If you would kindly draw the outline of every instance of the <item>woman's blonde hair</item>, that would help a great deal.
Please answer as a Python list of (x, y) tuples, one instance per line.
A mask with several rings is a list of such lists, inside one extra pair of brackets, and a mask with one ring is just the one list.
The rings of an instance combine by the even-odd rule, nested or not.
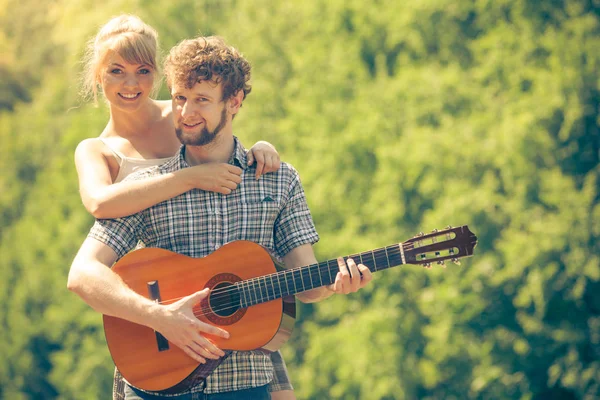
[(85, 99), (92, 98), (97, 103), (99, 75), (102, 65), (111, 51), (120, 55), (127, 62), (133, 64), (145, 64), (151, 67), (155, 72), (155, 89), (160, 79), (156, 79), (160, 76), (159, 65), (157, 61), (158, 50), (158, 34), (153, 28), (143, 22), (139, 17), (132, 15), (121, 15), (111, 19), (101, 28), (95, 38), (91, 39), (88, 43), (84, 60), (84, 69), (82, 79), (82, 87), (81, 94)]

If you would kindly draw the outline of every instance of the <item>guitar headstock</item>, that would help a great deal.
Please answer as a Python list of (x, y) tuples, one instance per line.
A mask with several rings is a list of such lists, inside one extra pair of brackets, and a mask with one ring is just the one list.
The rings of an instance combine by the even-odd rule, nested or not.
[(420, 264), (427, 268), (431, 268), (432, 262), (444, 266), (446, 260), (450, 260), (457, 264), (460, 264), (459, 258), (471, 256), (477, 243), (477, 237), (469, 229), (467, 225), (453, 228), (449, 226), (442, 230), (435, 230), (431, 233), (427, 234), (420, 233), (414, 237), (402, 243), (402, 245), (407, 264)]

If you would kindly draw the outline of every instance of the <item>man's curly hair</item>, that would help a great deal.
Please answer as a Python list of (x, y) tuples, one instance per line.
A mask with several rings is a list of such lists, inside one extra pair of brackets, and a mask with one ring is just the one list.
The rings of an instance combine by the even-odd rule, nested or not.
[(191, 89), (196, 83), (204, 80), (222, 83), (223, 93), (222, 102), (237, 94), (239, 90), (243, 90), (244, 98), (251, 92), (251, 86), (249, 82), (251, 74), (251, 66), (241, 53), (234, 48), (226, 44), (223, 38), (214, 36), (183, 40), (171, 50), (164, 63), (164, 71), (168, 87), (172, 88), (174, 83), (182, 84)]

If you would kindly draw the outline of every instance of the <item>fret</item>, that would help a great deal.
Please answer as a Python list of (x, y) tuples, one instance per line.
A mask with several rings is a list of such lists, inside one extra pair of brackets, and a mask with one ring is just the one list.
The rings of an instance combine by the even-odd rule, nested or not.
[(252, 305), (256, 304), (255, 299), (253, 295), (255, 293), (253, 293), (254, 291), (250, 280), (249, 280), (247, 281), (246, 282), (246, 289), (248, 292), (249, 301), (248, 302), (249, 306)]
[(256, 304), (256, 300), (253, 286), (251, 281), (247, 281), (246, 286), (248, 293), (249, 300), (248, 304), (251, 305)]
[(317, 286), (323, 286), (323, 280), (321, 275), (321, 271), (320, 268), (321, 270), (320, 264), (317, 264), (317, 270), (319, 277), (319, 283), (321, 283)]
[(365, 257), (362, 258), (363, 262), (363, 264), (367, 266), (370, 270), (374, 272), (377, 271), (377, 267), (373, 253), (374, 252), (366, 252), (361, 254)]
[(282, 290), (281, 289), (281, 285), (279, 279), (279, 275), (277, 274), (273, 274), (274, 280), (276, 282), (276, 286), (274, 282), (274, 288), (275, 298), (277, 298), (281, 297)]
[(241, 303), (242, 308), (244, 308), (248, 307), (248, 303), (247, 294), (246, 290), (244, 289), (245, 281), (241, 281), (238, 285), (239, 285), (242, 294), (241, 299), (242, 297), (242, 305)]
[(362, 253), (359, 254), (360, 259), (360, 263), (364, 265), (365, 265), (363, 261)]
[(387, 252), (387, 247), (385, 247), (384, 250), (387, 262), (387, 266), (390, 267), (391, 265), (389, 258), (388, 251)]
[(248, 287), (250, 298), (250, 304), (258, 304), (255, 286), (253, 281), (254, 279), (250, 280), (248, 280)]
[(286, 296), (290, 294), (290, 291), (288, 281), (288, 271), (283, 271), (283, 273), (282, 275), (284, 279), (286, 287), (285, 295), (282, 294), (282, 296)]
[(324, 264), (329, 276), (329, 280), (330, 282), (334, 282), (335, 280), (335, 274), (332, 278), (332, 270), (328, 263), (330, 262), (329, 260), (322, 263)]
[(271, 280), (273, 283), (273, 299), (279, 298), (281, 295), (281, 290), (278, 279), (278, 275), (276, 274), (271, 274)]
[(290, 274), (291, 276), (292, 281), (294, 285), (294, 293), (298, 293), (299, 291), (296, 284), (296, 280), (294, 278), (294, 271), (292, 270)]
[(324, 279), (324, 284), (330, 284), (334, 282), (335, 278), (335, 275), (333, 279), (332, 277), (331, 270), (328, 264), (328, 262), (323, 262), (325, 263), (319, 263), (319, 269), (324, 271), (322, 272), (324, 272), (322, 275)]
[(294, 276), (295, 282), (297, 278), (302, 285), (301, 290), (297, 290), (296, 293), (304, 291), (305, 289), (304, 283), (302, 279), (302, 270), (301, 268), (294, 270), (294, 274), (298, 277)]
[(380, 249), (373, 251), (376, 267), (377, 265), (378, 270), (381, 270), (386, 268), (390, 265), (387, 263), (387, 257), (385, 253), (386, 252), (381, 249)]
[(268, 276), (264, 276), (263, 281), (265, 290), (264, 292), (266, 297), (266, 301), (270, 301), (271, 299), (273, 287), (272, 282), (272, 280), (270, 284), (269, 282), (271, 279), (270, 275), (266, 275)]
[(292, 285), (294, 283), (292, 273), (291, 271), (285, 271), (285, 278), (287, 291), (286, 295), (290, 295), (293, 291), (293, 289), (291, 289), (289, 283), (291, 278)]
[(321, 277), (321, 281), (323, 285), (327, 285), (331, 284), (331, 271), (329, 271), (329, 266), (328, 268), (327, 263), (323, 264), (324, 263), (320, 263), (319, 266), (319, 272)]
[(256, 304), (259, 304), (261, 299), (260, 298), (260, 279), (258, 278), (254, 278), (253, 280), (254, 292), (256, 299)]
[[(236, 283), (240, 296), (240, 304), (243, 308), (299, 293), (334, 283), (339, 270), (337, 259), (332, 259), (324, 262), (282, 271)], [(366, 266), (373, 272), (389, 268), (406, 263), (404, 249), (401, 243), (361, 253), (352, 254), (344, 257), (344, 260), (353, 259), (356, 264), (362, 264)]]
[(390, 259), (390, 267), (401, 265), (406, 263), (405, 262), (403, 258), (403, 253), (401, 253), (401, 246), (397, 245), (387, 246), (388, 255)]
[(267, 297), (268, 300), (272, 300), (276, 298), (275, 295), (275, 288), (273, 280), (272, 274), (267, 276), (270, 281), (270, 285), (266, 285), (268, 286), (267, 291), (268, 296)]
[[(300, 280), (302, 284), (302, 291), (307, 291), (310, 286), (308, 285), (307, 284), (305, 280), (305, 271), (304, 273), (305, 267), (303, 267), (299, 269), (300, 279)], [(308, 288), (306, 287), (308, 286)]]
[(237, 289), (237, 290), (240, 295), (240, 307), (243, 308), (244, 308), (244, 293), (242, 289), (243, 284), (243, 280), (242, 282), (237, 282), (232, 285)]
[(275, 274), (275, 276), (277, 279), (277, 283), (279, 288), (278, 297), (283, 297), (283, 291), (280, 278), (281, 280), (282, 273), (279, 273)]
[(260, 299), (258, 299), (258, 302), (261, 303), (264, 301), (264, 295), (263, 297), (264, 291), (262, 285), (264, 279), (262, 277), (258, 277), (257, 280), (258, 294), (260, 297)]
[(257, 304), (262, 303), (263, 301), (263, 291), (261, 285), (262, 280), (261, 277), (258, 277), (254, 279), (255, 288), (255, 292), (257, 299)]
[(272, 285), (269, 284), (269, 275), (263, 277), (262, 282), (264, 286), (264, 290), (263, 292), (265, 297), (265, 301), (270, 301), (271, 299), (270, 290), (272, 289)]

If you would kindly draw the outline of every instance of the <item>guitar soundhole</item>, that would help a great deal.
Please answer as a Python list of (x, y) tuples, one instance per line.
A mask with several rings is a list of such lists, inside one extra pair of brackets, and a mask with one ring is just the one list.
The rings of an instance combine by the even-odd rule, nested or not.
[(233, 274), (225, 273), (227, 274), (220, 274), (214, 277), (207, 283), (207, 287), (211, 287), (211, 292), (208, 298), (203, 301), (203, 307), (207, 307), (211, 312), (205, 313), (205, 317), (211, 322), (220, 325), (230, 325), (240, 320), (246, 312), (246, 309), (241, 309), (240, 295), (235, 283), (242, 280)]
[(213, 288), (212, 294), (210, 295), (209, 302), (211, 309), (217, 316), (226, 318), (234, 314), (239, 309), (240, 299), (236, 287), (229, 283), (222, 283)]

